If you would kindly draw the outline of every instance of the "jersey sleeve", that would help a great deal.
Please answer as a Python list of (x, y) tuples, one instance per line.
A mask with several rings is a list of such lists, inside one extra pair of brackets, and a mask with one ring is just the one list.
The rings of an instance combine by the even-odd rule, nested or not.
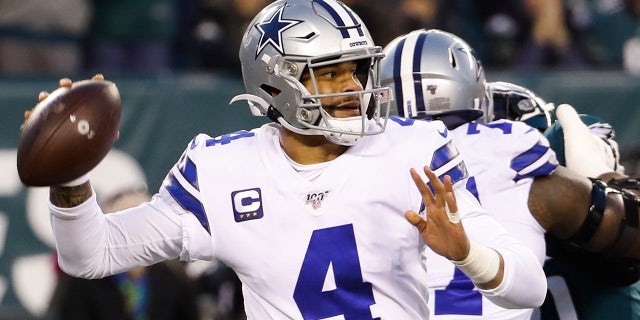
[[(496, 288), (488, 290), (479, 290), (484, 296), (495, 304), (504, 308), (531, 308), (540, 306), (545, 298), (546, 290), (546, 277), (535, 254), (523, 243), (510, 233), (490, 214), (472, 214), (463, 216), (463, 223), (469, 239), (480, 244), (494, 249), (500, 253), (504, 261), (504, 275), (502, 283)], [(464, 197), (455, 194), (459, 207), (474, 206), (475, 198), (469, 194)], [(524, 273), (529, 276), (525, 277), (518, 276)]]
[(56, 243), (59, 265), (67, 273), (75, 277), (95, 279), (115, 274), (137, 267), (150, 265), (165, 260), (174, 259), (179, 256), (182, 241), (180, 225), (176, 215), (166, 210), (161, 200), (156, 196), (149, 202), (116, 213), (104, 214), (98, 205), (95, 194), (81, 205), (71, 208), (59, 208), (50, 203), (51, 221)]
[[(469, 239), (487, 247), (493, 248), (500, 253), (504, 261), (504, 279), (498, 287), (490, 290), (480, 290), (484, 296), (495, 304), (507, 308), (530, 308), (539, 306), (544, 299), (546, 291), (546, 279), (536, 255), (520, 241), (506, 230), (492, 215), (482, 208), (472, 193), (467, 190), (468, 184), (473, 181), (467, 169), (464, 157), (459, 153), (455, 144), (444, 137), (442, 146), (435, 151), (431, 165), (432, 169), (441, 167), (447, 169), (437, 169), (436, 173), (440, 178), (444, 175), (450, 175), (454, 184), (455, 195), (461, 217)], [(513, 132), (508, 130), (520, 130), (526, 138), (521, 138), (520, 133), (512, 135), (514, 139), (508, 145), (512, 150), (511, 164), (512, 168), (517, 167), (518, 179), (546, 174), (554, 170), (557, 165), (554, 154), (545, 138), (536, 131), (529, 131), (529, 127), (520, 123), (514, 123), (514, 127), (500, 124), (493, 133), (503, 135)], [(526, 280), (519, 277), (524, 271), (529, 275)]]
[(449, 131), (443, 122), (439, 121), (430, 121), (436, 127), (437, 135), (433, 135), (433, 139), (438, 146), (435, 150), (429, 164), (430, 169), (443, 181), (445, 175), (450, 177), (454, 188), (464, 187), (463, 181), (469, 177), (468, 171), (462, 157), (455, 144)]
[(196, 260), (209, 260), (213, 258), (211, 227), (203, 203), (199, 185), (196, 161), (199, 152), (211, 141), (208, 135), (200, 134), (191, 141), (179, 159), (166, 176), (160, 189), (160, 195), (165, 201), (170, 209), (180, 215), (180, 222), (183, 229), (183, 247), (180, 256), (181, 260), (191, 261)]
[(513, 180), (517, 181), (523, 179), (550, 174), (559, 165), (555, 153), (550, 147), (549, 141), (536, 129), (519, 122), (513, 122), (512, 131), (516, 133), (511, 136), (517, 138), (511, 143), (512, 149), (512, 156), (510, 166), (517, 173)]
[[(409, 165), (415, 169), (426, 184), (433, 192), (433, 188), (429, 180), (424, 174), (422, 169), (426, 164), (442, 182), (445, 176), (450, 176), (455, 194), (468, 192), (466, 189), (466, 182), (469, 177), (468, 171), (461, 155), (452, 139), (451, 133), (443, 122), (438, 120), (426, 120), (406, 119), (402, 118), (403, 124), (409, 126), (414, 125), (420, 129), (412, 132), (416, 136), (411, 136), (405, 141), (410, 141), (411, 148), (410, 152), (416, 152), (424, 156), (415, 157), (418, 159), (425, 159)], [(422, 215), (426, 215), (426, 207), (420, 196), (417, 201), (421, 204), (418, 211)]]

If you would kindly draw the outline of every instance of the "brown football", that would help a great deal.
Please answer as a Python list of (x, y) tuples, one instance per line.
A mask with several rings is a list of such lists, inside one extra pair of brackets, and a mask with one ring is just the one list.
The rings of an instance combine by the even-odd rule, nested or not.
[(45, 99), (36, 105), (29, 117), (23, 125), (19, 138), (17, 154), (17, 168), (21, 181), (28, 186), (50, 186), (72, 181), (93, 169), (106, 155), (117, 139), (121, 112), (121, 98), (117, 87), (112, 81), (96, 80), (84, 80), (73, 83), (71, 87), (61, 87), (54, 91)]

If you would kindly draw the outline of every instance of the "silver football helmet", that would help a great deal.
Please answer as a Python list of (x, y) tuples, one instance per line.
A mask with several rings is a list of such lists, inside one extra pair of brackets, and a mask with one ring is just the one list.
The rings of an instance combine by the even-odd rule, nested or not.
[[(354, 145), (361, 136), (377, 134), (385, 130), (389, 102), (386, 102), (385, 119), (381, 119), (381, 101), (387, 101), (388, 88), (379, 88), (378, 62), (383, 56), (381, 47), (374, 45), (368, 30), (360, 18), (349, 8), (338, 0), (280, 0), (272, 3), (263, 9), (252, 21), (245, 32), (239, 52), (246, 93), (235, 97), (230, 101), (247, 100), (253, 115), (265, 115), (293, 132), (306, 135), (323, 135), (332, 142), (343, 145)], [(364, 90), (328, 94), (319, 92), (313, 69), (352, 60), (357, 64), (356, 72)], [(356, 96), (360, 103), (360, 116), (344, 118), (333, 118), (322, 106), (320, 98)], [(309, 75), (314, 89), (309, 91), (300, 81), (302, 74)], [(377, 126), (369, 124), (371, 119), (375, 119)]]
[(462, 123), (474, 120), (485, 122), (491, 121), (493, 112), (484, 70), (471, 47), (462, 39), (450, 33), (435, 29), (419, 29), (398, 37), (391, 41), (384, 49), (385, 56), (381, 63), (381, 85), (390, 87), (393, 94), (392, 109), (394, 104), (399, 115), (408, 118), (441, 118), (446, 116), (463, 118)]
[(547, 103), (532, 91), (519, 85), (508, 82), (498, 81), (496, 82), (489, 82), (488, 86), (492, 96), (493, 101), (494, 119), (507, 119), (524, 122), (531, 126), (543, 131), (553, 124), (552, 112), (556, 109), (553, 103)]

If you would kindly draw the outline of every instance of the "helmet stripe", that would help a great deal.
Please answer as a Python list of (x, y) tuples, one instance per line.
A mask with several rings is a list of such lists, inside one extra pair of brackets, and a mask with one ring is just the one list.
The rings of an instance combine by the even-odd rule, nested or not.
[(354, 14), (344, 3), (340, 2), (339, 2), (341, 6), (343, 6), (345, 10), (351, 19), (352, 22), (354, 26), (357, 26), (356, 31), (357, 29), (358, 35), (360, 37), (364, 36), (364, 32), (363, 31), (360, 23)]
[[(331, 16), (341, 32), (343, 38), (350, 38), (349, 30), (354, 27), (356, 27), (359, 36), (365, 36), (360, 23), (352, 11), (339, 1), (335, 1), (327, 2), (323, 0), (316, 0), (315, 2), (321, 5)], [(348, 26), (345, 22), (345, 20), (349, 20), (353, 23)]]
[(416, 102), (415, 109), (416, 107), (417, 112), (423, 111), (422, 112), (426, 111), (426, 109), (423, 92), (422, 78), (421, 74), (422, 52), (425, 41), (427, 34), (421, 31), (418, 37), (414, 48), (413, 59), (413, 79)]
[(401, 55), (400, 60), (410, 63), (399, 63), (396, 70), (397, 72), (397, 79), (399, 79), (403, 92), (404, 98), (403, 102), (405, 111), (403, 116), (408, 117), (413, 117), (417, 115), (417, 102), (416, 98), (420, 95), (420, 90), (416, 90), (414, 83), (418, 78), (418, 86), (420, 83), (419, 75), (412, 75), (416, 70), (413, 63), (417, 52), (420, 57), (419, 51), (416, 51), (416, 44), (419, 38), (420, 32), (412, 32), (405, 38), (404, 49), (399, 54)]
[(399, 115), (409, 118), (411, 116), (405, 112), (404, 107), (404, 97), (402, 85), (397, 85), (403, 83), (401, 80), (401, 66), (402, 58), (401, 60), (403, 49), (404, 49), (405, 39), (399, 40), (399, 42), (394, 53), (393, 60), (393, 80), (396, 85), (394, 86), (395, 90), (394, 94), (396, 101), (396, 107)]

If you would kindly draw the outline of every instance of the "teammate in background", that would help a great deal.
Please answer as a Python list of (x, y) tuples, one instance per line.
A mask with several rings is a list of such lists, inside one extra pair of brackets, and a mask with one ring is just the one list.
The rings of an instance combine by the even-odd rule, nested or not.
[[(627, 213), (631, 218), (638, 216), (638, 205), (632, 195), (608, 188), (600, 181), (593, 181), (558, 164), (548, 142), (540, 132), (521, 122), (506, 120), (491, 121), (494, 114), (492, 98), (488, 89), (483, 68), (469, 45), (457, 36), (447, 32), (421, 29), (398, 37), (384, 48), (385, 57), (381, 61), (381, 84), (392, 88), (392, 102), (400, 116), (415, 119), (441, 120), (446, 124), (472, 176), (465, 185), (491, 213), (512, 233), (516, 235), (536, 253), (540, 266), (545, 262), (545, 233), (551, 234), (562, 240), (593, 251), (613, 250), (618, 255), (638, 260), (640, 253), (631, 249), (638, 244), (637, 226), (628, 225), (619, 219)], [(506, 309), (492, 303), (475, 291), (472, 282), (452, 264), (427, 250), (427, 269), (432, 271), (427, 280), (432, 298), (429, 302), (435, 319), (530, 319), (533, 309)], [(611, 172), (599, 155), (593, 152), (582, 157), (592, 157), (588, 161), (590, 171), (622, 176)], [(563, 104), (557, 112), (566, 116), (559, 121), (572, 121), (566, 114), (571, 107)], [(634, 235), (617, 242), (616, 234)], [(594, 138), (588, 132), (586, 138)]]
[[(548, 293), (538, 316), (540, 320), (569, 320), (573, 319), (592, 320), (609, 318), (614, 319), (640, 319), (640, 267), (635, 259), (624, 259), (588, 251), (558, 239), (550, 234), (546, 234), (547, 257), (544, 267), (548, 280)], [(530, 90), (516, 84), (504, 82), (489, 82), (494, 104), (494, 113), (496, 117), (525, 122), (539, 129), (550, 141), (550, 146), (556, 153), (561, 164), (573, 167), (573, 163), (566, 163), (564, 134), (559, 122), (555, 120), (553, 103), (547, 103)], [(624, 175), (624, 168), (619, 162), (620, 157), (613, 127), (594, 116), (580, 114), (579, 118), (584, 124), (577, 121), (577, 115), (572, 113), (572, 121), (564, 121), (584, 132), (586, 127), (596, 138), (594, 146), (600, 146), (608, 167)], [(569, 144), (576, 144), (574, 136), (566, 140)], [(584, 134), (579, 134), (577, 143), (580, 144)]]
[[(429, 300), (422, 253), (426, 246), (454, 263), (493, 301), (507, 307), (535, 307), (542, 303), (546, 289), (545, 275), (530, 249), (506, 232), (464, 187), (470, 178), (443, 122), (387, 121), (386, 114), (388, 89), (379, 87), (378, 60), (382, 57), (381, 48), (374, 45), (364, 23), (352, 10), (336, 0), (290, 0), (272, 2), (255, 17), (246, 31), (239, 54), (247, 93), (232, 100), (247, 99), (253, 113), (267, 116), (274, 122), (249, 131), (241, 131), (217, 137), (200, 134), (191, 141), (150, 202), (115, 214), (103, 215), (86, 177), (50, 188), (51, 217), (61, 268), (75, 277), (98, 278), (180, 256), (181, 260), (218, 259), (234, 269), (242, 282), (248, 319), (315, 319), (341, 316), (346, 319), (427, 319)], [(70, 79), (62, 79), (61, 85), (70, 86)], [(429, 186), (422, 180), (428, 176)]]

